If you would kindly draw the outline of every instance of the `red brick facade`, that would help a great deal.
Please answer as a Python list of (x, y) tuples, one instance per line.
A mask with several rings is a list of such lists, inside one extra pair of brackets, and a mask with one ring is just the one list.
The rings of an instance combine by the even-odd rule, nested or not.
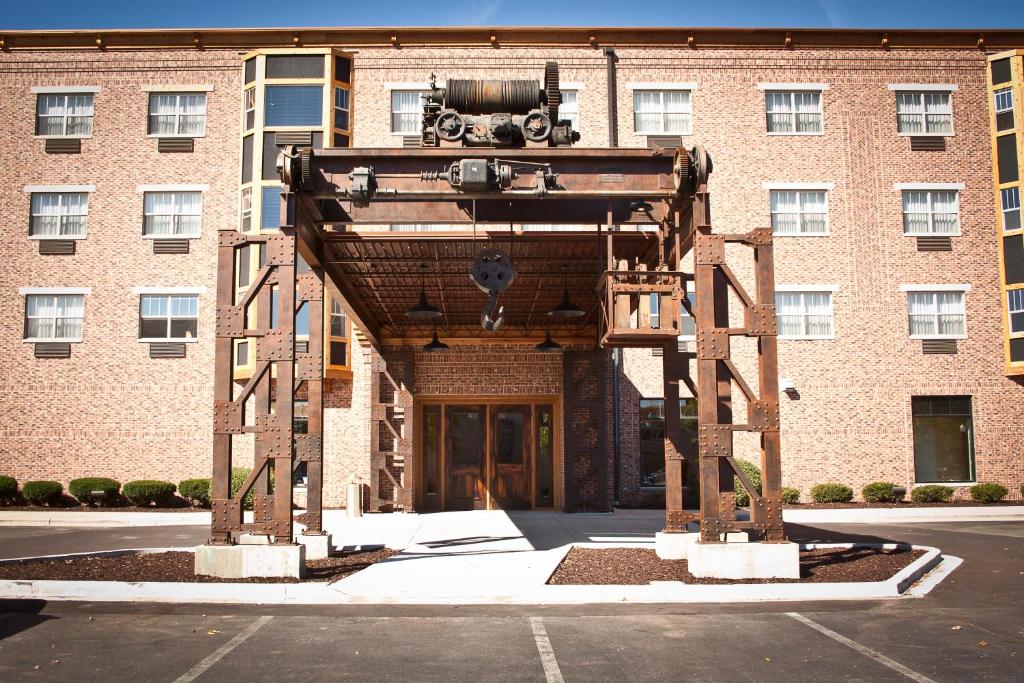
[[(711, 49), (618, 47), (619, 145), (644, 146), (647, 137), (633, 133), (633, 86), (650, 82), (692, 88), (693, 130), (683, 144), (702, 143), (716, 162), (710, 183), (713, 223), (717, 230), (735, 232), (770, 224), (768, 183), (828, 183), (828, 237), (777, 237), (775, 244), (777, 284), (832, 287), (834, 339), (779, 340), (779, 372), (797, 388), (781, 400), (783, 485), (798, 487), (805, 499), (812, 484), (835, 480), (859, 487), (878, 479), (914, 485), (911, 396), (962, 395), (972, 396), (976, 480), (1003, 482), (1015, 497), (1024, 479), (1024, 396), (1018, 382), (1003, 376), (1001, 312), (984, 53), (974, 49)], [(0, 283), (0, 473), (25, 479), (106, 475), (121, 479), (206, 477), (210, 470), (216, 229), (238, 223), (239, 122), (241, 111), (241, 59), (235, 50), (0, 52), (0, 126), (14, 143), (0, 149), (5, 182), (0, 190), (5, 271)], [(431, 48), (361, 48), (355, 59), (353, 139), (355, 146), (401, 146), (401, 137), (390, 133), (390, 90), (445, 77), (538, 78), (546, 60), (558, 60), (562, 79), (578, 88), (581, 146), (608, 145), (606, 62), (599, 48)], [(445, 354), (414, 353), (414, 393), (421, 396), (565, 396), (564, 359), (519, 345), (455, 346)], [(325, 505), (343, 505), (347, 482), (370, 483), (370, 348), (352, 350), (353, 379), (328, 381), (324, 415)], [(611, 400), (603, 408), (605, 442), (593, 456), (607, 469), (605, 497), (627, 506), (660, 505), (662, 493), (639, 487), (639, 397), (661, 397), (660, 359), (646, 349), (623, 352), (619, 377), (619, 464), (613, 464)], [(86, 287), (84, 337), (67, 360), (37, 360), (23, 337), (24, 287)], [(138, 338), (138, 287), (201, 287), (198, 334), (185, 359), (152, 359)], [(141, 234), (143, 184), (206, 184), (202, 235), (185, 255), (156, 255)], [(41, 256), (27, 234), (29, 199), (25, 185), (90, 184), (88, 233), (73, 256)], [(146, 133), (147, 84), (179, 85), (209, 84), (206, 131), (191, 154), (161, 154)], [(906, 284), (966, 285), (966, 339), (959, 340), (957, 355), (925, 355), (908, 333)], [(79, 155), (48, 155), (34, 133), (35, 86), (96, 85), (94, 126)], [(903, 232), (899, 183), (960, 183), (960, 235), (952, 238), (952, 252), (921, 252)], [(889, 84), (952, 84), (954, 133), (944, 151), (911, 151), (909, 139), (896, 133), (896, 98)], [(763, 83), (828, 85), (822, 92), (823, 135), (766, 135)], [(585, 495), (599, 496), (594, 462), (555, 475)], [(737, 456), (753, 460), (752, 444), (737, 440)], [(749, 380), (756, 377), (748, 356), (737, 361)]]

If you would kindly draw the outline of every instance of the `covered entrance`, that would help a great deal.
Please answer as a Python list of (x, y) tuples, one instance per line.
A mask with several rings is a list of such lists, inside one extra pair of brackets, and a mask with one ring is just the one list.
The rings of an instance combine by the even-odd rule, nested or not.
[(483, 399), (482, 398), (426, 399), (417, 402), (417, 420), (420, 426), (416, 461), (421, 463), (419, 509), (426, 511), (487, 509), (546, 509), (555, 506), (555, 475), (557, 454), (556, 413), (557, 401), (555, 397), (528, 399), (509, 397)]

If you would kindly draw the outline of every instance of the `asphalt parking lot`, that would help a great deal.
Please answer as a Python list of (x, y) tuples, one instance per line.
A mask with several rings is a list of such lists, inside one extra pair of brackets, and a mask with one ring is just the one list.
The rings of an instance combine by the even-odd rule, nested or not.
[[(653, 605), (418, 607), (334, 606), (259, 607), (19, 602), (0, 603), (0, 680), (44, 680), (59, 676), (71, 680), (137, 679), (150, 681), (279, 680), (530, 680), (534, 681), (659, 680), (755, 681), (760, 680), (1021, 680), (1024, 641), (1024, 522), (824, 527), (788, 526), (794, 541), (831, 540), (839, 536), (935, 545), (966, 561), (925, 598), (858, 602), (719, 605)], [(203, 540), (204, 528), (77, 530), (0, 528), (0, 546), (5, 557), (33, 554), (23, 550), (49, 536), (51, 552), (107, 542), (123, 548), (129, 539), (108, 537), (115, 534), (138, 536), (139, 545), (154, 545), (151, 533), (188, 545)]]

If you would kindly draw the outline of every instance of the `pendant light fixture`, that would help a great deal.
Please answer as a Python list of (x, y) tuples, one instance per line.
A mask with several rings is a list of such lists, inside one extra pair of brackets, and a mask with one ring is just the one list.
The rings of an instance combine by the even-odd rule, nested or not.
[(421, 264), (421, 286), (419, 302), (411, 308), (407, 310), (407, 316), (416, 320), (431, 320), (439, 317), (443, 314), (438, 308), (428, 302), (425, 291), (425, 278), (426, 264)]
[(568, 273), (565, 269), (563, 300), (557, 305), (548, 311), (548, 315), (555, 318), (576, 318), (584, 316), (585, 312), (570, 300), (568, 288)]
[(437, 335), (437, 331), (435, 326), (432, 340), (423, 346), (422, 350), (429, 353), (446, 351), (450, 348), (448, 345), (440, 341)]
[(556, 352), (562, 350), (562, 346), (551, 338), (550, 331), (546, 329), (545, 340), (539, 343), (535, 347), (536, 350), (542, 352)]

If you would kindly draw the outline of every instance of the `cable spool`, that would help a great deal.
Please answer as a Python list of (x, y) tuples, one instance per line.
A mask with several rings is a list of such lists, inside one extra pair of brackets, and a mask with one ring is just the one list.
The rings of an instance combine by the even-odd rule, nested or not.
[(447, 82), (445, 97), (445, 107), (466, 115), (492, 114), (496, 113), (525, 114), (540, 107), (541, 101), (539, 81), (523, 80), (487, 80), (453, 79)]

